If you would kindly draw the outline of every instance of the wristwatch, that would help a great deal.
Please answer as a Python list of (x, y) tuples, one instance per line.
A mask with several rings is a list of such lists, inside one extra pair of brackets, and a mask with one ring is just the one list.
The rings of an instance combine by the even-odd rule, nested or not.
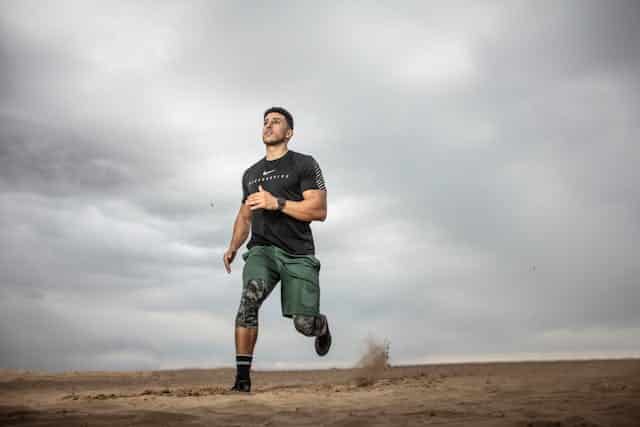
[(286, 201), (286, 199), (282, 197), (278, 197), (277, 200), (277, 209), (278, 211), (282, 211), (285, 205)]

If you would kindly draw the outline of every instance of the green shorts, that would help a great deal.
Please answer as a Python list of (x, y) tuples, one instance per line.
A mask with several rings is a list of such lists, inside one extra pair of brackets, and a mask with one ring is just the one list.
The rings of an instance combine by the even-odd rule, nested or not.
[(257, 245), (241, 255), (245, 262), (243, 270), (243, 287), (251, 279), (263, 279), (266, 285), (266, 296), (270, 293), (280, 280), (282, 284), (281, 291), (281, 307), (282, 315), (289, 318), (295, 315), (302, 315), (315, 316), (319, 314), (320, 291), (319, 284), (319, 272), (321, 264), (314, 255), (292, 255), (276, 246), (266, 245)]

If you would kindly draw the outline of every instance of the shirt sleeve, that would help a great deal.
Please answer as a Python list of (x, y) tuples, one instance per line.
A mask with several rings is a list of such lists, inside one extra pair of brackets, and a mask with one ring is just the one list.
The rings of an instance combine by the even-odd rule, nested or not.
[(326, 191), (326, 188), (322, 172), (318, 163), (313, 157), (310, 157), (310, 161), (306, 162), (301, 172), (300, 187), (302, 192), (309, 189), (317, 189)]
[(246, 178), (247, 173), (246, 170), (242, 177), (242, 183), (241, 181), (243, 195), (242, 198), (242, 202), (240, 203), (244, 204), (248, 196), (248, 189), (245, 177)]

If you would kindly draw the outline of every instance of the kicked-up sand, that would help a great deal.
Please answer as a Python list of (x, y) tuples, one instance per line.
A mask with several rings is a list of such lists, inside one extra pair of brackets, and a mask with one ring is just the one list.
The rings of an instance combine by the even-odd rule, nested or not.
[(55, 374), (0, 371), (0, 425), (33, 426), (378, 426), (444, 425), (449, 426), (533, 426), (537, 427), (640, 426), (640, 359), (612, 360), (446, 364), (360, 369), (337, 369), (306, 371), (254, 371), (252, 375), (253, 389), (250, 395), (227, 392), (235, 375), (235, 369), (197, 369), (136, 372), (78, 372)]

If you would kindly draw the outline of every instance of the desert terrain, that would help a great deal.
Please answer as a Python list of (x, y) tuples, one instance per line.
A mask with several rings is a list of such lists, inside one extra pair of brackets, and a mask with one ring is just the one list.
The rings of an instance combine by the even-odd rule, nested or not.
[(444, 425), (449, 426), (613, 426), (640, 426), (640, 359), (608, 360), (447, 364), (411, 366), (367, 366), (363, 368), (304, 371), (252, 371), (253, 390), (250, 395), (227, 392), (235, 374), (235, 369), (198, 369), (122, 372), (70, 372), (54, 374), (0, 370), (0, 425), (33, 426), (378, 426)]

